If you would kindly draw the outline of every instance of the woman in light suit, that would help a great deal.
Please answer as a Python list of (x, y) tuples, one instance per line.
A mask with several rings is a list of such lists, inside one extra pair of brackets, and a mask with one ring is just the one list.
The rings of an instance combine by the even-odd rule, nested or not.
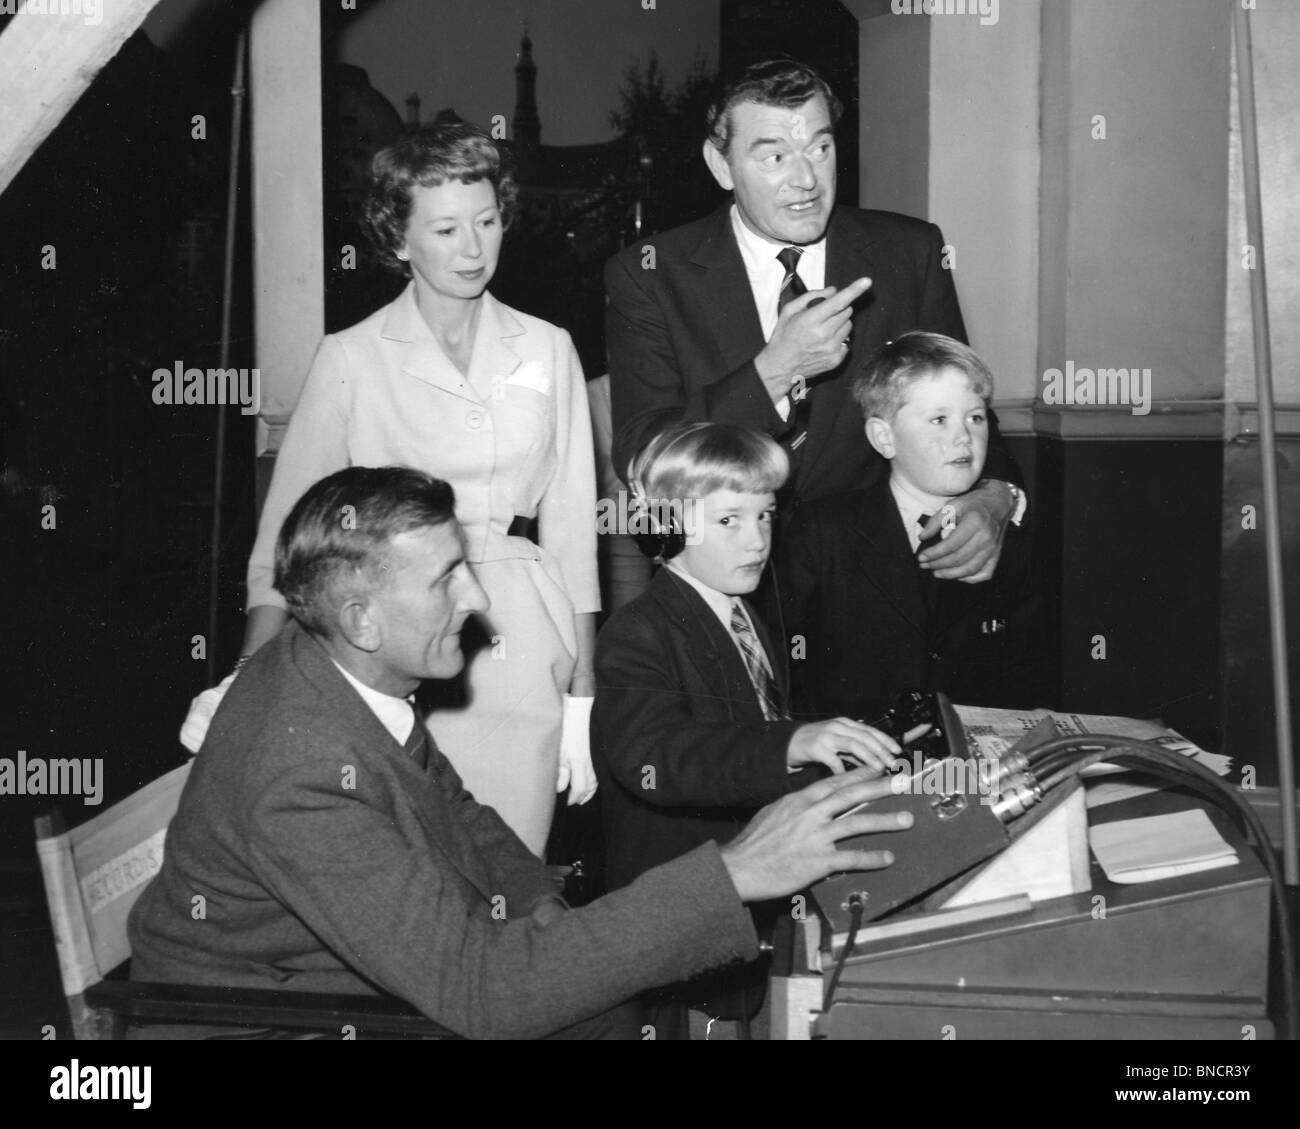
[[(323, 339), (284, 438), (248, 570), (248, 622), (242, 655), (250, 655), (285, 624), (284, 604), (271, 582), (275, 536), (290, 508), (310, 485), (343, 466), (404, 464), (451, 482), (468, 558), (492, 605), (485, 615), (488, 642), (467, 664), (462, 704), (437, 706), (427, 719), (432, 734), (478, 800), (493, 807), (539, 857), (548, 838), (556, 791), (572, 784), (569, 803), (586, 801), (595, 787), (586, 746), (598, 593), (592, 438), (583, 372), (567, 332), (502, 304), (487, 293), (517, 190), (496, 145), (478, 129), (460, 122), (421, 128), (376, 155), (366, 213), (367, 227), (385, 261), (412, 279), (402, 295), (366, 320)], [(535, 517), (539, 544), (515, 533)]]

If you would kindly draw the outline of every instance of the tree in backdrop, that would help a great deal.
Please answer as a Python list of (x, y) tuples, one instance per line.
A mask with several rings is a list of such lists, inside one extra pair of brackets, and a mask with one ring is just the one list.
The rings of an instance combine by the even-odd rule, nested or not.
[[(696, 58), (680, 82), (670, 86), (655, 54), (627, 69), (610, 122), (618, 136), (606, 146), (546, 150), (543, 166), (549, 175), (591, 175), (584, 192), (560, 197), (523, 183), (520, 213), (509, 234), (494, 291), (503, 301), (569, 329), (588, 374), (605, 372), (603, 265), (622, 246), (701, 216), (719, 204), (723, 196), (701, 160), (705, 110), (714, 77), (701, 56)], [(564, 162), (577, 162), (565, 171)]]
[(640, 199), (642, 206), (642, 235), (668, 229), (704, 215), (721, 200), (721, 192), (704, 165), (699, 153), (704, 139), (704, 118), (715, 76), (702, 55), (697, 55), (680, 83), (669, 89), (656, 53), (652, 52), (644, 66), (634, 64), (626, 71), (618, 108), (610, 113), (610, 124), (638, 156), (638, 183), (623, 187), (633, 191), (627, 206), (632, 210)]

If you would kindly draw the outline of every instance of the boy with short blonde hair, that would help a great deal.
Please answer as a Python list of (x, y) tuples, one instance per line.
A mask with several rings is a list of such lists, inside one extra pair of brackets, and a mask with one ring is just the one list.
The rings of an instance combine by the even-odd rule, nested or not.
[[(628, 473), (636, 509), (633, 519), (644, 550), (663, 564), (645, 593), (613, 615), (598, 637), (595, 664), (597, 689), (592, 718), (592, 757), (601, 786), (609, 888), (625, 886), (643, 872), (712, 840), (729, 841), (757, 808), (811, 781), (802, 768), (820, 765), (836, 773), (844, 771), (843, 757), (884, 770), (900, 750), (891, 738), (847, 717), (806, 725), (789, 717), (784, 649), (771, 639), (745, 597), (758, 587), (770, 554), (776, 497), (788, 474), (788, 456), (770, 437), (732, 424), (692, 423), (677, 426), (653, 439), (633, 461)], [(749, 968), (716, 984), (683, 986), (660, 997), (653, 1013), (658, 1038), (682, 1036), (688, 1000), (739, 1016), (761, 1003), (761, 976)], [(753, 988), (747, 1003), (736, 991)]]

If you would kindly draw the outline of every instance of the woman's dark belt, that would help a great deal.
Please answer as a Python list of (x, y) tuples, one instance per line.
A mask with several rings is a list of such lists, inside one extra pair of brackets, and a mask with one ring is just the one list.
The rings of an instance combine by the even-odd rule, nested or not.
[(516, 516), (512, 521), (507, 531), (507, 536), (522, 537), (538, 545), (537, 517), (531, 517)]

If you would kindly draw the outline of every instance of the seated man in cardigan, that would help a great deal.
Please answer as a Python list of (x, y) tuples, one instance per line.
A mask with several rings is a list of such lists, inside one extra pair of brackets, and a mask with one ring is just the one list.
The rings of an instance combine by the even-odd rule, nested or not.
[[(312, 486), (287, 517), (276, 548), (276, 587), (285, 595), (294, 620), (247, 664), (218, 709), (169, 829), (163, 866), (131, 913), (132, 976), (139, 981), (397, 996), (454, 1032), (471, 1037), (647, 1037), (622, 1003), (645, 989), (756, 955), (757, 940), (743, 903), (787, 895), (836, 870), (878, 868), (893, 861), (889, 852), (839, 849), (840, 838), (909, 826), (906, 814), (835, 816), (889, 791), (889, 782), (850, 773), (819, 782), (762, 810), (733, 841), (707, 843), (580, 910), (566, 907), (549, 872), (490, 809), (475, 802), (428, 734), (408, 699), (422, 679), (453, 676), (463, 663), (458, 636), (468, 615), (486, 610), (487, 599), (466, 564), (450, 486), (416, 470), (353, 467)], [(220, 1034), (216, 1029), (141, 1028), (138, 1036)]]

